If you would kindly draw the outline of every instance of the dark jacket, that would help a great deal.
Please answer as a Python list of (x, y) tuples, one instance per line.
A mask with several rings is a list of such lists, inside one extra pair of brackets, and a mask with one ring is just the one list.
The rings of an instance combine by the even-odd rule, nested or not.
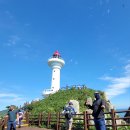
[(104, 109), (100, 106), (104, 105), (105, 107), (105, 101), (102, 99), (97, 99), (99, 100), (94, 100), (93, 104), (91, 105), (93, 106), (89, 105), (87, 106), (94, 111), (93, 112), (92, 114), (94, 118), (99, 118), (97, 119), (102, 118), (104, 118)]

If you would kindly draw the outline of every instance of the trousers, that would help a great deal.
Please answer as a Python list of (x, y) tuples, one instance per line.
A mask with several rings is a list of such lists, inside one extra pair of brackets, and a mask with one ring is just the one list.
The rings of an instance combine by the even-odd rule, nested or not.
[(16, 121), (8, 121), (7, 126), (7, 130), (10, 130), (13, 125), (13, 130), (16, 130)]
[(94, 119), (95, 126), (96, 130), (106, 130), (105, 119), (103, 118), (99, 118), (101, 119)]

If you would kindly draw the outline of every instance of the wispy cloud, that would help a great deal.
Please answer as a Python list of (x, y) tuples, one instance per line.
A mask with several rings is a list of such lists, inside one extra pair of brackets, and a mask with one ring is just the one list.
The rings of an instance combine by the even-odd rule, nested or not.
[(13, 57), (17, 57), (22, 58), (28, 60), (29, 58), (34, 56), (35, 52), (32, 51), (35, 51), (32, 47), (30, 43), (25, 43), (25, 39), (24, 37), (20, 37), (17, 35), (10, 35), (7, 41), (8, 42), (3, 43), (3, 45), (4, 49), (8, 49), (8, 52), (11, 53), (11, 54)]
[(18, 106), (23, 105), (26, 101), (26, 99), (21, 95), (13, 93), (0, 93), (0, 103), (3, 105), (0, 107), (1, 111), (3, 108), (4, 110), (6, 106), (10, 105), (14, 105)]
[(77, 65), (78, 63), (78, 61), (73, 61), (75, 60), (71, 59), (70, 58), (69, 63), (74, 63), (72, 64)]
[(129, 87), (130, 89), (130, 64), (128, 64), (124, 67), (124, 71), (123, 75), (125, 76), (119, 77), (113, 77), (107, 76), (100, 78), (106, 81), (109, 81), (110, 83), (107, 87), (105, 91), (108, 97), (108, 98), (112, 98), (118, 95), (122, 94), (126, 92)]
[(31, 48), (31, 45), (29, 44), (24, 44), (25, 47), (30, 48)]
[(16, 85), (13, 85), (9, 84), (9, 85), (5, 82), (4, 81), (0, 81), (1, 85), (0, 83), (0, 89), (1, 87), (0, 92), (0, 104), (3, 104), (0, 106), (0, 110), (6, 109), (4, 108), (9, 105), (14, 105), (18, 106), (23, 105), (26, 101), (27, 100), (24, 95), (22, 95), (21, 87), (20, 86), (16, 87)]
[(5, 12), (6, 16), (10, 18), (10, 19), (14, 18), (14, 17), (10, 11), (6, 10)]
[(15, 98), (19, 96), (18, 95), (11, 93), (0, 93), (0, 98), (7, 97)]
[(20, 39), (17, 35), (13, 35), (15, 36), (10, 36), (10, 39), (8, 41), (8, 45), (12, 46), (10, 45), (16, 45)]

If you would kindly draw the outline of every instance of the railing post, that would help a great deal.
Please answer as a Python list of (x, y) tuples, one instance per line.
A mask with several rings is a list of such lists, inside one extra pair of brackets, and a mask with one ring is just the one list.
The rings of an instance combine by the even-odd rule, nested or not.
[(87, 130), (89, 130), (89, 129), (90, 119), (89, 121), (90, 117), (90, 114), (87, 110), (86, 112), (86, 116), (87, 126)]
[(60, 124), (60, 113), (58, 111), (57, 116), (57, 125), (56, 130), (59, 130)]
[(39, 113), (38, 122), (38, 126), (41, 126), (41, 113)]
[(29, 113), (26, 111), (25, 113), (26, 123), (29, 124)]
[(49, 128), (50, 122), (50, 113), (48, 113), (47, 124), (47, 128)]
[(116, 127), (115, 112), (115, 110), (113, 109), (111, 109), (111, 113), (112, 123), (112, 130), (117, 130)]
[(5, 126), (7, 123), (7, 119), (5, 117), (2, 121), (1, 119), (1, 127), (0, 125), (1, 129), (1, 130), (5, 130)]
[(42, 126), (44, 116), (42, 112), (41, 115), (41, 124)]
[(87, 115), (86, 111), (82, 114), (84, 114), (84, 130), (88, 130), (87, 127), (87, 122), (86, 113)]

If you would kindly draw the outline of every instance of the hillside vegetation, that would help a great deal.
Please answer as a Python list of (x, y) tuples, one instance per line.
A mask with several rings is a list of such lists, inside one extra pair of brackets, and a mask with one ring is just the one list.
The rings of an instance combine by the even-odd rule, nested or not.
[[(84, 111), (86, 108), (85, 106), (84, 108), (84, 103), (87, 98), (88, 97), (92, 97), (94, 100), (94, 93), (96, 90), (91, 89), (87, 88), (83, 88), (79, 89), (75, 88), (70, 88), (72, 89), (63, 90), (59, 90), (57, 93), (53, 94), (46, 98), (36, 102), (31, 103), (31, 104), (26, 106), (28, 110), (32, 112), (33, 113), (46, 112), (44, 113), (53, 112), (58, 112), (62, 111), (64, 106), (70, 101), (68, 100), (75, 100), (79, 101), (80, 107), (80, 112)], [(100, 91), (99, 91), (102, 97), (104, 98), (104, 93)]]
[(2, 118), (7, 114), (8, 110), (2, 110), (4, 111), (0, 111), (0, 120)]

